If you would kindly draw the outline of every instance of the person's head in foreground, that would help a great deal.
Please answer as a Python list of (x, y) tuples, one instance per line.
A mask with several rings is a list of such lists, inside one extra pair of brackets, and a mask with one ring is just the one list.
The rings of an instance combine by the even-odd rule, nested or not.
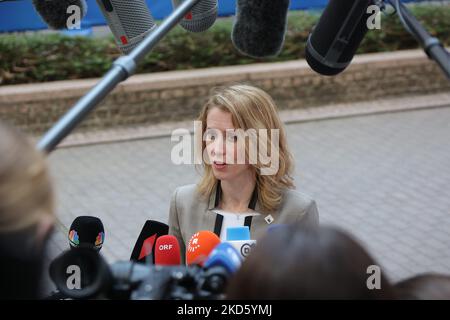
[(35, 148), (25, 135), (10, 126), (0, 123), (0, 264), (1, 268), (0, 283), (0, 299), (32, 299), (39, 298), (41, 282), (43, 255), (46, 241), (51, 232), (54, 222), (53, 193), (44, 156), (39, 152)]
[(450, 275), (428, 273), (419, 275), (406, 279), (395, 284), (394, 288), (399, 299), (406, 300), (450, 300)]
[[(369, 289), (367, 282), (372, 273), (367, 272), (369, 266), (377, 265), (368, 252), (346, 233), (330, 227), (321, 227), (317, 229), (306, 228), (295, 225), (288, 225), (271, 230), (261, 239), (235, 275), (230, 281), (227, 292), (227, 299), (390, 299), (394, 298), (390, 284), (381, 272), (379, 280), (380, 289)], [(374, 283), (369, 279), (370, 284)]]

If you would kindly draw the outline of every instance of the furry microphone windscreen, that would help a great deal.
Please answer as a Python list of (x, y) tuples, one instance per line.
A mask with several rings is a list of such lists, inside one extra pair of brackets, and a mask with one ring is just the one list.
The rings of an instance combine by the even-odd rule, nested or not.
[(236, 49), (245, 55), (257, 58), (276, 56), (281, 51), (284, 41), (286, 31), (287, 19), (287, 15), (289, 8), (290, 0), (237, 0), (236, 16), (232, 32), (232, 41)]
[(31, 0), (36, 10), (44, 21), (50, 28), (58, 30), (67, 29), (67, 25), (68, 21), (73, 15), (74, 11), (68, 9), (72, 6), (76, 6), (80, 9), (81, 19), (84, 17), (87, 11), (87, 5), (85, 0)]

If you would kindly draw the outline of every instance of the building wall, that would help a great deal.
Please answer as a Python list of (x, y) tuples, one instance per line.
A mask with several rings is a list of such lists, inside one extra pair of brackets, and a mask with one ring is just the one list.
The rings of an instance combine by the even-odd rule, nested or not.
[[(368, 54), (356, 56), (350, 67), (338, 76), (332, 77), (321, 76), (312, 71), (304, 60), (298, 60), (286, 62), (223, 67), (185, 71), (177, 71), (137, 75), (120, 84), (81, 124), (77, 130), (92, 130), (125, 126), (152, 124), (163, 122), (193, 119), (197, 116), (210, 91), (213, 87), (237, 83), (246, 83), (255, 85), (269, 92), (277, 103), (280, 109), (294, 109), (318, 106), (326, 104), (363, 101), (391, 97), (425, 94), (450, 91), (450, 84), (436, 64), (429, 60), (421, 50), (408, 50), (389, 53)], [(0, 87), (0, 118), (21, 128), (32, 134), (39, 134), (47, 130), (83, 96), (99, 79), (91, 79), (8, 86)]]

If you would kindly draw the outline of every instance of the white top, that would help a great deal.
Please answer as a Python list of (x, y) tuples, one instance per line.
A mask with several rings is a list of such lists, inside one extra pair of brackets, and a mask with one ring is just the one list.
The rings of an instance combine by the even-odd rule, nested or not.
[(246, 217), (251, 216), (257, 216), (261, 214), (255, 212), (243, 213), (236, 213), (228, 212), (218, 209), (213, 209), (214, 212), (223, 216), (223, 221), (220, 234), (220, 238), (221, 242), (226, 241), (227, 236), (226, 233), (227, 228), (232, 227), (240, 227), (244, 226), (245, 220)]

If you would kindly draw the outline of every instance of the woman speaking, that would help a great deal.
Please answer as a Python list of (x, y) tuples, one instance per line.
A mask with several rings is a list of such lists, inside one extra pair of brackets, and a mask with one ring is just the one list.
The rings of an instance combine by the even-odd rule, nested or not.
[(199, 118), (202, 128), (203, 175), (198, 184), (188, 185), (176, 188), (171, 200), (169, 220), (169, 234), (176, 236), (180, 242), (182, 260), (185, 256), (186, 245), (193, 234), (201, 230), (209, 230), (217, 234), (222, 240), (226, 240), (226, 231), (228, 227), (249, 226), (252, 239), (260, 238), (270, 225), (277, 224), (298, 223), (314, 227), (318, 225), (318, 212), (315, 201), (306, 195), (295, 190), (292, 176), (293, 160), (288, 148), (284, 128), (277, 112), (277, 108), (272, 98), (263, 90), (247, 85), (234, 85), (215, 90), (202, 109)]

